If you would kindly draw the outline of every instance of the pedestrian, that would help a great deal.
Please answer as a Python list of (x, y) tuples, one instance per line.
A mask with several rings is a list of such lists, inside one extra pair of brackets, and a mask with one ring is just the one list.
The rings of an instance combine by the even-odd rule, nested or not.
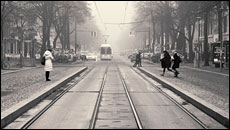
[(52, 49), (50, 48), (46, 50), (43, 56), (45, 56), (45, 64), (44, 68), (46, 77), (46, 81), (52, 81), (49, 79), (50, 71), (53, 71), (53, 67), (52, 60), (54, 60), (53, 56), (52, 55)]
[(139, 50), (138, 55), (138, 61), (139, 59), (138, 66), (141, 67), (142, 67), (141, 60), (142, 60), (141, 57), (141, 52)]
[(167, 68), (167, 70), (172, 72), (171, 68), (170, 70), (171, 64), (171, 57), (167, 51), (165, 49), (165, 52), (164, 50), (160, 60), (161, 61), (161, 65), (163, 69), (163, 74), (162, 72), (161, 76), (164, 76), (166, 68)]
[(136, 55), (135, 65), (134, 63), (133, 67), (136, 67), (138, 64), (138, 67), (142, 67), (141, 62), (141, 52), (139, 50), (137, 54)]
[(178, 56), (177, 52), (174, 52), (173, 58), (172, 62), (173, 60), (173, 64), (172, 69), (174, 70), (174, 74), (176, 78), (177, 77), (179, 73), (176, 69), (177, 68), (179, 68), (179, 64), (181, 63), (181, 59), (180, 56)]

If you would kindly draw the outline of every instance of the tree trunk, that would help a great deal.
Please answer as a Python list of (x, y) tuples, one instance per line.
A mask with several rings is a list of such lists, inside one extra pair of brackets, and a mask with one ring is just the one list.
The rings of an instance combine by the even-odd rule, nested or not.
[[(185, 61), (187, 61), (186, 46), (186, 41), (185, 36), (186, 35), (182, 35), (181, 39), (182, 37), (181, 41), (182, 39), (182, 53), (185, 57), (184, 58)], [(185, 29), (183, 25), (182, 32), (184, 34), (185, 34)]]
[(208, 14), (209, 14), (207, 10), (204, 15), (204, 66), (209, 66), (209, 62), (208, 49), (209, 49), (208, 46)]
[(67, 9), (67, 30), (66, 35), (67, 33), (67, 40), (66, 38), (67, 42), (67, 49), (70, 50), (70, 28), (69, 15), (69, 9)]
[(163, 18), (161, 18), (161, 24), (160, 22), (161, 30), (161, 44), (160, 42), (161, 46), (161, 52), (163, 52), (163, 43), (164, 37), (164, 33), (163, 29), (164, 31)]
[(192, 32), (193, 34), (192, 29), (192, 25), (188, 25), (188, 35), (189, 39), (188, 37), (189, 49), (189, 58), (188, 62), (191, 63), (192, 63), (194, 58), (193, 47), (193, 36)]
[(155, 27), (155, 21), (154, 21), (152, 12), (151, 10), (151, 15), (153, 28), (153, 40), (152, 47), (153, 55), (155, 53), (154, 50), (155, 47), (154, 47), (156, 39), (156, 36), (155, 32), (156, 34)]
[(3, 69), (4, 53), (4, 47), (3, 34), (3, 22), (1, 21), (2, 22), (1, 25), (1, 68)]

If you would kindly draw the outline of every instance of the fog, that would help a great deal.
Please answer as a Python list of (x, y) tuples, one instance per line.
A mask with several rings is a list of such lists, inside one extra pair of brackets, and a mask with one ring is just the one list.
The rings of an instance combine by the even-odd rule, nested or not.
[(118, 52), (127, 49), (134, 48), (135, 42), (135, 37), (130, 35), (131, 28), (132, 24), (126, 24), (132, 22), (136, 19), (134, 17), (135, 7), (134, 7), (136, 2), (130, 1), (95, 1), (97, 2), (90, 1), (89, 3), (92, 10), (92, 13), (98, 26), (102, 32), (102, 35), (108, 35), (106, 39), (107, 39), (107, 44), (108, 44), (112, 45), (114, 52)]

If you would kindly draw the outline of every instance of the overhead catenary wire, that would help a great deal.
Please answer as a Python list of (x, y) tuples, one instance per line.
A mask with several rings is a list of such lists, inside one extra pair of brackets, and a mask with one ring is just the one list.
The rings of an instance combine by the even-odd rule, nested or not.
[(107, 28), (104, 22), (103, 21), (97, 6), (96, 2), (94, 0), (94, 4), (96, 8), (98, 15), (102, 24), (104, 25), (105, 29), (106, 31), (107, 29)]
[(126, 12), (127, 12), (128, 2), (130, 1), (127, 1), (126, 4), (124, 16), (123, 20), (123, 24), (125, 22)]

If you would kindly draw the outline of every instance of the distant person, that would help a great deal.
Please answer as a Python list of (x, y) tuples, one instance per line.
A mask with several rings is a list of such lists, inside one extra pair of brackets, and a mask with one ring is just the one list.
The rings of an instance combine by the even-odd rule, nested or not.
[(142, 67), (141, 62), (141, 52), (139, 50), (137, 54), (136, 55), (135, 65), (134, 63), (133, 67), (136, 67), (138, 64), (138, 67)]
[(167, 70), (172, 72), (171, 68), (170, 70), (171, 64), (171, 57), (167, 51), (163, 51), (163, 54), (161, 56), (161, 60), (160, 58), (162, 69), (163, 67), (163, 74), (162, 72), (161, 76), (164, 76), (166, 68), (167, 68)]
[(142, 67), (141, 60), (142, 60), (141, 57), (141, 52), (139, 50), (138, 55), (138, 62), (139, 60), (138, 65), (140, 67)]
[(181, 63), (181, 59), (180, 56), (177, 55), (177, 52), (174, 52), (173, 58), (172, 62), (173, 60), (173, 64), (172, 68), (174, 71), (175, 77), (177, 77), (179, 73), (176, 69), (177, 68), (179, 68), (179, 64)]
[(44, 69), (46, 73), (45, 72), (46, 76), (46, 81), (52, 81), (49, 79), (50, 71), (53, 71), (53, 67), (52, 60), (54, 60), (53, 56), (52, 55), (52, 49), (50, 48), (46, 50), (43, 56), (45, 56), (45, 64)]

